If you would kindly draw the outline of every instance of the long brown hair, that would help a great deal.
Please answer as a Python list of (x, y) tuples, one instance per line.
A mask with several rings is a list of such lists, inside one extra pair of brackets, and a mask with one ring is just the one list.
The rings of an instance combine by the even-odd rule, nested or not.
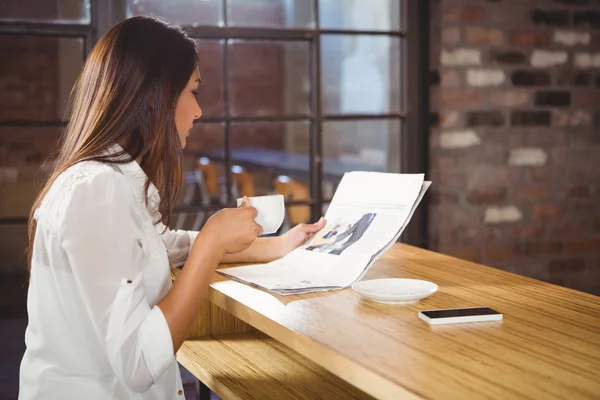
[[(146, 183), (146, 192), (151, 180), (161, 195), (159, 210), (163, 217), (163, 222), (168, 226), (171, 211), (181, 188), (182, 169), (181, 146), (175, 124), (175, 110), (178, 99), (197, 65), (197, 55), (194, 42), (179, 28), (150, 17), (135, 17), (120, 22), (103, 35), (89, 55), (71, 93), (67, 110), (68, 123), (59, 141), (59, 150), (47, 181), (34, 203), (29, 218), (29, 230), (28, 263), (30, 267), (36, 224), (34, 214), (56, 178), (69, 167), (79, 162), (92, 160), (102, 162), (124, 164), (137, 159), (149, 179)], [(125, 151), (121, 154), (108, 154), (107, 150), (115, 144), (120, 144)]]

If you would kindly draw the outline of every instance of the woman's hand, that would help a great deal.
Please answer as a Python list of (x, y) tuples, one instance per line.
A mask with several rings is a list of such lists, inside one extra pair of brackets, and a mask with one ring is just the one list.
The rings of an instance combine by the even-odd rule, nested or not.
[(278, 254), (279, 258), (284, 256), (290, 252), (308, 241), (311, 237), (325, 226), (325, 220), (322, 216), (319, 221), (313, 224), (299, 224), (282, 235), (276, 238), (276, 254)]
[(200, 233), (208, 235), (214, 240), (224, 254), (238, 253), (246, 249), (253, 243), (256, 238), (262, 234), (262, 228), (255, 221), (257, 214), (257, 210), (249, 204), (245, 197), (242, 203), (238, 208), (228, 208), (219, 211), (209, 218)]

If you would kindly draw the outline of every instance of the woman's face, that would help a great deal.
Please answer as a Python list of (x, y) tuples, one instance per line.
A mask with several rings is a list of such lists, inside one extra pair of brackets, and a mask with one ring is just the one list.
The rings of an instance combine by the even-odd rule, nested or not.
[(182, 92), (177, 102), (175, 113), (175, 121), (176, 127), (182, 148), (184, 148), (186, 144), (186, 140), (193, 126), (194, 120), (198, 119), (202, 115), (202, 111), (196, 99), (198, 88), (201, 81), (199, 70), (195, 69), (190, 78), (186, 86)]

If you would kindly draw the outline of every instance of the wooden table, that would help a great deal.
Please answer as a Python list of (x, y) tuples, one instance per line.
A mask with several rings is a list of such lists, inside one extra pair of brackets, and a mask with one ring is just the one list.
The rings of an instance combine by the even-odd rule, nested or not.
[[(436, 294), (413, 305), (388, 305), (364, 301), (350, 289), (293, 296), (276, 296), (217, 275), (212, 282), (205, 305), (190, 337), (217, 337), (221, 334), (258, 330), (256, 343), (267, 340), (323, 369), (323, 374), (339, 379), (377, 399), (475, 399), (484, 398), (507, 399), (600, 399), (600, 297), (579, 292), (398, 243), (378, 260), (365, 278), (398, 277), (425, 279), (437, 283), (440, 288)], [(420, 309), (489, 306), (504, 314), (504, 321), (430, 327), (416, 316)], [(180, 351), (178, 358), (189, 369), (196, 366), (192, 358)]]

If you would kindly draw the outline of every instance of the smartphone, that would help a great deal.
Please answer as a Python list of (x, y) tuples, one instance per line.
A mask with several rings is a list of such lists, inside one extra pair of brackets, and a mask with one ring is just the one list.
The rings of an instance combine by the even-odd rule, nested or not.
[(503, 316), (502, 314), (488, 307), (473, 307), (471, 308), (439, 309), (440, 310), (426, 310), (418, 312), (418, 317), (428, 323), (433, 325), (438, 324), (444, 324), (457, 323), (472, 322), (495, 321), (502, 320)]

